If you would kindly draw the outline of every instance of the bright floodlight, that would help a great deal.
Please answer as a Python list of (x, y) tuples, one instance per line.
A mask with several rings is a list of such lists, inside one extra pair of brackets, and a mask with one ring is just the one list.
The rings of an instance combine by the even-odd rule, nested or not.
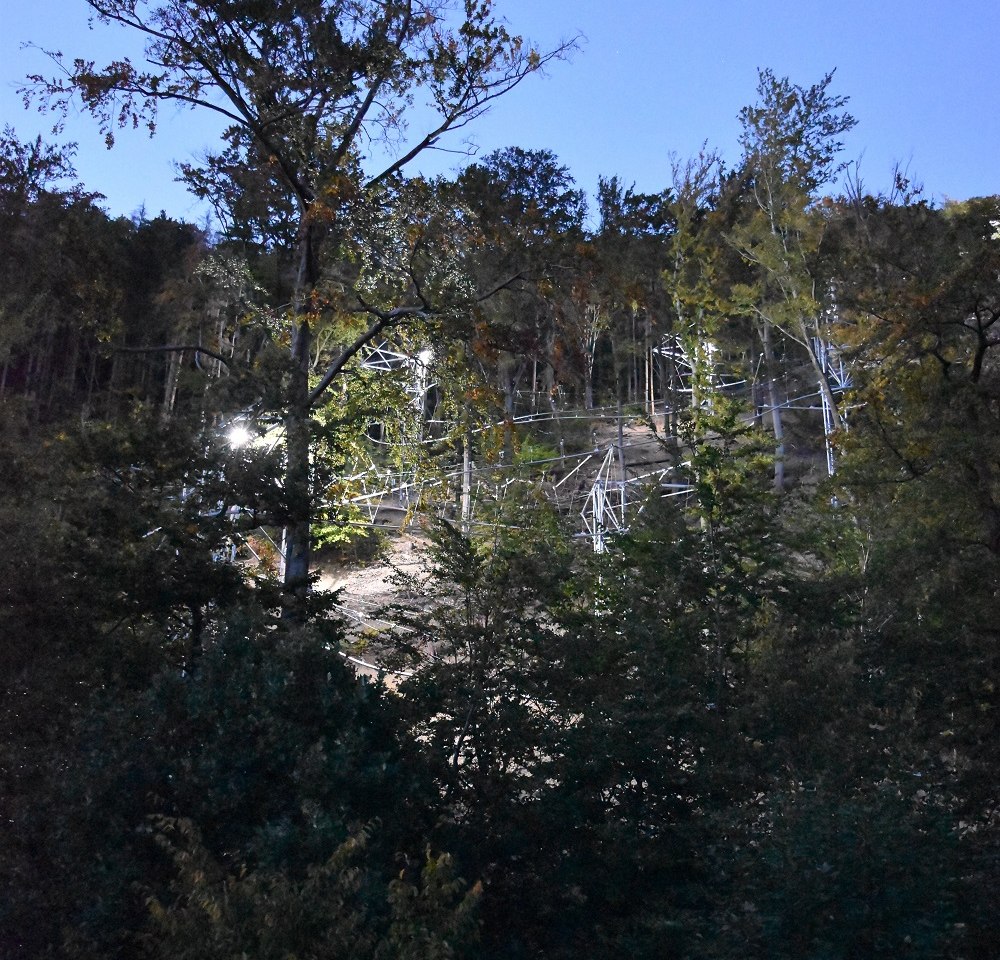
[(230, 446), (234, 449), (238, 449), (249, 443), (252, 439), (252, 435), (245, 425), (238, 423), (230, 427), (227, 433), (227, 440)]

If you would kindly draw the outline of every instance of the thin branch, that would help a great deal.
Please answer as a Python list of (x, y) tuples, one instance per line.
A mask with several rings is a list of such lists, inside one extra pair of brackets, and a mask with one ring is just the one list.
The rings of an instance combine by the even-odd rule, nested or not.
[(217, 352), (198, 345), (164, 345), (160, 346), (140, 347), (115, 347), (113, 352), (122, 353), (181, 352), (192, 351), (203, 354), (217, 360), (228, 367), (231, 365), (229, 359)]
[(498, 284), (486, 292), (477, 296), (475, 300), (476, 303), (481, 303), (489, 299), (498, 293), (503, 290), (512, 288), (514, 283), (518, 280), (526, 279), (524, 272), (521, 271)]
[[(307, 404), (310, 408), (317, 402), (350, 360), (382, 331), (404, 319), (411, 318), (425, 319), (437, 313), (420, 294), (422, 305), (397, 307), (390, 310), (383, 310), (366, 302), (358, 296), (360, 306), (352, 312), (370, 314), (376, 318), (340, 355), (327, 369), (319, 382), (309, 395)], [(488, 299), (500, 291), (508, 288), (517, 280), (523, 278), (520, 273), (509, 278), (488, 291), (478, 296), (474, 302), (479, 303)]]
[(400, 170), (427, 149), (435, 146), (442, 134), (463, 128), (487, 111), (492, 101), (497, 99), (514, 89), (530, 74), (538, 72), (550, 61), (565, 56), (568, 52), (577, 48), (577, 39), (563, 43), (527, 67), (513, 67), (513, 73), (485, 85), (470, 83), (458, 100), (456, 106), (445, 114), (441, 123), (418, 141), (413, 147), (368, 181), (368, 186), (377, 185)]
[[(355, 112), (354, 116), (340, 140), (340, 144), (335, 151), (332, 160), (332, 166), (339, 166), (348, 153), (375, 101), (379, 91), (384, 85), (388, 78), (387, 71), (372, 79), (368, 92), (363, 101)], [(409, 4), (399, 29), (396, 41), (393, 45), (398, 52), (402, 53), (402, 45), (409, 31), (412, 15), (412, 8)]]

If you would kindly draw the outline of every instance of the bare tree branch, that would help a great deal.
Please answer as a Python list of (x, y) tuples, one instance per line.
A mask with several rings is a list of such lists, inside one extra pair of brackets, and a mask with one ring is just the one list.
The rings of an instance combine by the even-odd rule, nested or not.
[(115, 347), (113, 352), (124, 353), (182, 352), (192, 351), (203, 354), (217, 360), (227, 366), (231, 365), (229, 359), (217, 352), (198, 345), (160, 345), (145, 347)]

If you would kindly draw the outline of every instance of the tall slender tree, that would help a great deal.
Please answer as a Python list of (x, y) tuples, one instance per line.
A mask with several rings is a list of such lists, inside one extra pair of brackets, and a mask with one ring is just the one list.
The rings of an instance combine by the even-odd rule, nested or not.
[[(797, 343), (811, 364), (837, 427), (844, 426), (836, 401), (815, 345), (824, 304), (823, 277), (816, 274), (815, 263), (825, 224), (814, 208), (820, 190), (831, 183), (844, 167), (837, 159), (843, 147), (841, 137), (857, 123), (845, 109), (847, 97), (831, 95), (832, 71), (807, 89), (775, 76), (771, 70), (759, 71), (758, 102), (740, 112), (743, 171), (748, 187), (747, 217), (733, 229), (730, 240), (755, 272), (755, 281), (744, 290), (745, 309), (757, 319), (766, 370), (766, 391), (778, 450), (782, 447), (783, 426), (775, 389), (777, 373), (775, 331)], [(780, 453), (776, 464), (775, 485), (779, 490), (783, 483)]]

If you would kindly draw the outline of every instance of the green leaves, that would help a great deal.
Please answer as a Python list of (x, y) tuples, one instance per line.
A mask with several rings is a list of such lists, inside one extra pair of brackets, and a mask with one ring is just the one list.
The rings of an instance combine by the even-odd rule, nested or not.
[(841, 137), (855, 126), (856, 120), (843, 109), (849, 101), (847, 97), (830, 95), (829, 89), (834, 77), (833, 71), (808, 88), (791, 83), (788, 78), (779, 78), (769, 69), (758, 70), (758, 103), (740, 111), (742, 131), (740, 141), (747, 158), (751, 159), (761, 190), (775, 191), (780, 183), (806, 196), (813, 196), (815, 191), (831, 182), (842, 169), (837, 163), (837, 156), (843, 148)]

